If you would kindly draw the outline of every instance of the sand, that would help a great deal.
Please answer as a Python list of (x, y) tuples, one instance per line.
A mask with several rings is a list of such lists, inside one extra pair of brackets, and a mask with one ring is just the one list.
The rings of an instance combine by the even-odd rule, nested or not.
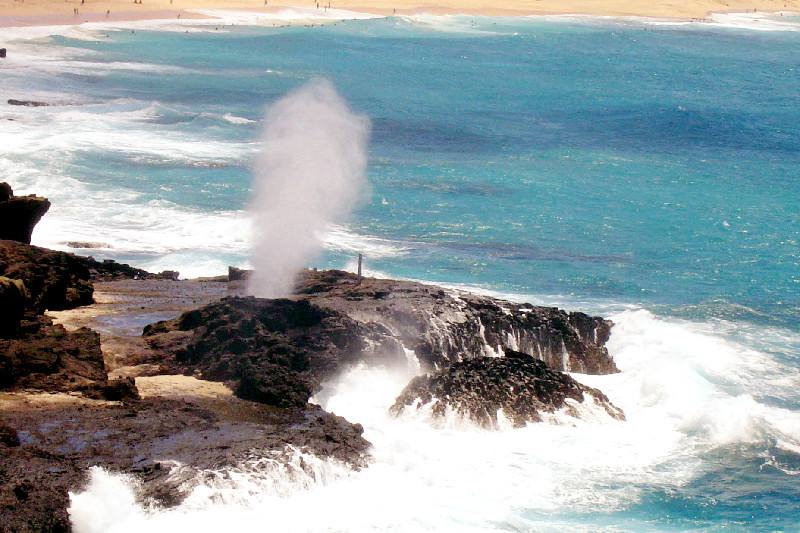
[[(381, 15), (393, 14), (406, 15), (423, 13), (440, 14), (464, 14), (510, 16), (559, 14), (579, 14), (597, 16), (634, 16), (690, 20), (703, 19), (711, 13), (764, 11), (800, 11), (800, 0), (692, 0), (686, 1), (664, 0), (331, 0), (331, 8)], [(134, 4), (132, 0), (0, 0), (0, 26), (15, 26), (79, 24), (85, 22), (158, 19), (197, 18), (214, 16), (208, 13), (196, 13), (191, 10), (215, 9), (224, 10), (241, 10), (276, 13), (289, 7), (302, 8), (312, 14), (316, 9), (316, 0), (265, 0), (235, 0), (141, 0), (142, 4)], [(324, 15), (323, 0), (318, 11)]]

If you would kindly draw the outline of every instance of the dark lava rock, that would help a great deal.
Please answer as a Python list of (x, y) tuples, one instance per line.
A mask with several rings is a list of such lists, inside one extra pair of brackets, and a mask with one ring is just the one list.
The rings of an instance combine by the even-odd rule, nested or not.
[(0, 422), (0, 445), (8, 447), (15, 447), (20, 445), (20, 442), (17, 431), (13, 428), (6, 425)]
[(71, 254), (46, 249), (10, 240), (0, 241), (0, 275), (13, 279), (18, 279), (23, 281), (30, 297), (32, 307), (39, 312), (46, 310), (63, 310), (93, 303), (93, 289), (90, 279), (90, 273), (85, 259)]
[(320, 307), (336, 310), (358, 321), (380, 323), (407, 348), (413, 350), (425, 369), (443, 368), (453, 362), (476, 357), (501, 354), (509, 350), (523, 352), (542, 360), (555, 370), (594, 374), (605, 374), (619, 372), (605, 345), (610, 335), (612, 322), (578, 312), (566, 312), (556, 308), (511, 303), (503, 300), (406, 281), (366, 278), (360, 279), (354, 274), (333, 270), (329, 271), (305, 271), (297, 285), (297, 297), (309, 300)]
[(99, 381), (86, 385), (80, 389), (84, 396), (91, 398), (112, 401), (124, 401), (139, 400), (140, 396), (133, 377), (124, 377), (122, 378), (106, 381)]
[(170, 506), (178, 504), (204, 476), (225, 475), (225, 469), (259, 468), (264, 459), (286, 464), (287, 469), (300, 468), (310, 477), (317, 475), (312, 465), (292, 463), (297, 451), (337, 459), (355, 468), (366, 466), (369, 443), (361, 435), (363, 429), (312, 404), (303, 409), (282, 409), (232, 398), (218, 399), (219, 406), (198, 404), (191, 399), (145, 398), (138, 402), (127, 404), (100, 402), (78, 398), (60, 402), (36, 401), (34, 397), (16, 400), (12, 397), (4, 407), (4, 422), (27, 435), (20, 446), (0, 449), (0, 531), (70, 531), (66, 509), (69, 505), (68, 492), (84, 489), (89, 466), (100, 466), (110, 471), (132, 474), (142, 482), (138, 495), (144, 503), (154, 500), (161, 505)]
[(34, 447), (19, 446), (2, 450), (3, 455), (0, 465), (0, 531), (12, 533), (66, 533), (72, 530), (67, 510), (69, 503), (68, 491), (82, 486), (85, 480), (85, 472), (71, 461), (59, 454), (50, 452)]
[(26, 100), (8, 99), (7, 104), (16, 106), (33, 107), (42, 107), (50, 105), (45, 102)]
[(25, 196), (14, 196), (11, 187), (6, 183), (0, 183), (0, 239), (13, 240), (29, 244), (34, 227), (48, 210), (51, 203), (45, 198), (33, 195)]
[(87, 258), (79, 258), (85, 262), (89, 271), (91, 279), (95, 281), (113, 281), (125, 279), (172, 279), (172, 273), (168, 276), (161, 278), (158, 274), (154, 274), (142, 269), (135, 268), (127, 264), (119, 263), (109, 259), (98, 261), (91, 256)]
[(81, 328), (69, 333), (63, 326), (53, 324), (49, 318), (40, 316), (22, 322), (20, 334), (13, 338), (0, 339), (0, 388), (27, 388), (50, 391), (62, 391), (75, 390), (82, 386), (98, 381), (104, 382), (107, 377), (98, 334), (91, 329)]
[(602, 392), (579, 383), (565, 373), (552, 370), (543, 362), (523, 353), (507, 350), (504, 357), (496, 358), (482, 357), (454, 363), (444, 370), (412, 379), (389, 410), (397, 416), (408, 408), (419, 408), (432, 402), (432, 414), (442, 418), (449, 409), (488, 428), (498, 427), (497, 415), (499, 408), (515, 427), (522, 427), (528, 422), (541, 422), (543, 413), (551, 413), (566, 407), (568, 414), (577, 415), (567, 400), (584, 403), (586, 393), (613, 418), (624, 420), (624, 413), (614, 406)]
[(322, 382), (347, 366), (362, 360), (393, 364), (406, 361), (402, 348), (386, 330), (377, 324), (361, 323), (333, 310), (321, 308), (307, 301), (295, 301), (287, 299), (259, 299), (251, 297), (230, 297), (184, 314), (176, 320), (156, 323), (145, 328), (144, 335), (151, 348), (165, 354), (165, 363), (172, 362), (176, 369), (186, 372), (199, 371), (205, 380), (231, 382), (238, 397), (281, 407), (305, 406), (310, 396), (319, 389)]
[(228, 266), (228, 281), (243, 281), (248, 279), (251, 275), (253, 271), (237, 268), (238, 267)]
[(19, 325), (27, 306), (27, 293), (23, 282), (19, 280), (14, 280), (0, 275), (0, 337), (12, 335), (18, 331)]

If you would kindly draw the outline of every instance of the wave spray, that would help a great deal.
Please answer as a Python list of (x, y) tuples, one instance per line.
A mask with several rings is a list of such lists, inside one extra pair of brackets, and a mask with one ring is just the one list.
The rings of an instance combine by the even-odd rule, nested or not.
[(343, 222), (370, 189), (365, 175), (367, 157), (366, 150), (370, 127), (368, 117), (354, 113), (329, 81), (318, 79), (310, 82), (277, 101), (266, 112), (262, 146), (254, 168), (253, 197), (250, 208), (253, 215), (253, 249), (251, 261), (255, 271), (249, 281), (249, 292), (260, 297), (282, 297), (291, 293), (297, 273), (318, 255), (323, 244), (319, 236), (329, 225)]

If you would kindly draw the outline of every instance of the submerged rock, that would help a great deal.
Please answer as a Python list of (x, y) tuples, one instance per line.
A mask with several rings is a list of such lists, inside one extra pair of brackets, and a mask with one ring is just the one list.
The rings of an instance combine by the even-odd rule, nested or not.
[(12, 188), (6, 183), (0, 183), (0, 222), (0, 240), (12, 240), (28, 244), (30, 243), (33, 230), (35, 226), (49, 209), (51, 203), (45, 198), (33, 195), (23, 196), (14, 196)]
[(51, 105), (45, 102), (28, 100), (8, 99), (7, 102), (10, 105), (16, 106), (33, 107), (41, 107), (47, 106)]
[(481, 357), (454, 363), (446, 369), (412, 379), (396, 400), (389, 412), (398, 415), (408, 409), (418, 409), (427, 406), (434, 417), (443, 418), (449, 410), (488, 428), (498, 427), (498, 411), (516, 427), (520, 427), (529, 422), (542, 422), (544, 414), (566, 409), (566, 414), (578, 416), (575, 405), (588, 400), (603, 408), (612, 418), (624, 420), (624, 413), (612, 404), (604, 394), (598, 390), (581, 384), (565, 373), (550, 369), (545, 363), (526, 354), (508, 350), (502, 358)]

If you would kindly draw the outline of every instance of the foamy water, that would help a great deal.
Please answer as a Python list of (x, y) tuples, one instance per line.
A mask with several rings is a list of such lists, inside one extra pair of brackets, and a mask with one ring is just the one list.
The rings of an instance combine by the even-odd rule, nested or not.
[(77, 531), (247, 528), (281, 531), (681, 530), (703, 528), (796, 529), (797, 475), (800, 471), (798, 293), (798, 189), (797, 40), (795, 15), (720, 16), (704, 23), (571, 17), (520, 19), (420, 15), (303, 26), (302, 14), (283, 13), (284, 20), (248, 21), (233, 13), (227, 27), (219, 21), (170, 21), (5, 31), (10, 56), (0, 63), (0, 103), (11, 97), (59, 104), (38, 109), (0, 105), (0, 175), (20, 193), (44, 193), (54, 204), (34, 233), (34, 244), (69, 250), (70, 240), (95, 243), (77, 252), (123, 260), (151, 270), (178, 269), (185, 277), (222, 273), (229, 264), (247, 266), (252, 224), (245, 210), (264, 106), (316, 75), (329, 77), (356, 111), (367, 114), (374, 124), (367, 173), (375, 194), (350, 220), (318, 235), (326, 249), (317, 266), (354, 268), (358, 252), (366, 255), (366, 273), (425, 281), (613, 317), (616, 324), (609, 347), (623, 372), (613, 376), (575, 376), (602, 390), (628, 414), (624, 424), (587, 412), (587, 420), (486, 432), (456, 417), (433, 425), (424, 411), (392, 420), (385, 411), (410, 376), (358, 368), (317, 395), (321, 405), (364, 425), (374, 447), (372, 466), (358, 473), (325, 459), (302, 456), (307, 469), (283, 465), (268, 454), (228, 472), (199, 473), (200, 483), (183, 505), (171, 510), (153, 509), (135, 499), (135, 482), (98, 469), (72, 505)]
[[(143, 507), (134, 497), (135, 483), (124, 477), (95, 468), (88, 489), (72, 495), (70, 511), (77, 532), (165, 531), (175, 527), (211, 532), (223, 527), (258, 527), (276, 531), (481, 531), (556, 530), (565, 523), (580, 523), (601, 508), (604, 513), (620, 512), (654, 490), (679, 490), (714, 467), (706, 462), (712, 454), (742, 445), (767, 448), (775, 439), (787, 446), (800, 446), (800, 414), (757, 401), (759, 385), (751, 380), (752, 369), (764, 365), (778, 368), (782, 366), (767, 355), (714, 335), (697, 331), (693, 325), (658, 319), (644, 310), (630, 310), (612, 317), (616, 324), (609, 347), (622, 372), (612, 376), (574, 376), (580, 381), (600, 388), (627, 413), (626, 423), (599, 414), (580, 421), (564, 415), (551, 424), (533, 424), (521, 429), (483, 430), (464, 420), (451, 418), (445, 425), (434, 424), (424, 411), (393, 418), (386, 412), (412, 373), (357, 367), (326, 387), (316, 399), (324, 408), (364, 425), (366, 438), (373, 442), (372, 464), (360, 472), (349, 472), (342, 464), (303, 455), (314, 468), (312, 475), (291, 464), (280, 468), (266, 459), (232, 469), (225, 475), (200, 475), (213, 481), (200, 484), (180, 507), (168, 510)], [(785, 385), (784, 394), (796, 396), (800, 379), (794, 376)]]

